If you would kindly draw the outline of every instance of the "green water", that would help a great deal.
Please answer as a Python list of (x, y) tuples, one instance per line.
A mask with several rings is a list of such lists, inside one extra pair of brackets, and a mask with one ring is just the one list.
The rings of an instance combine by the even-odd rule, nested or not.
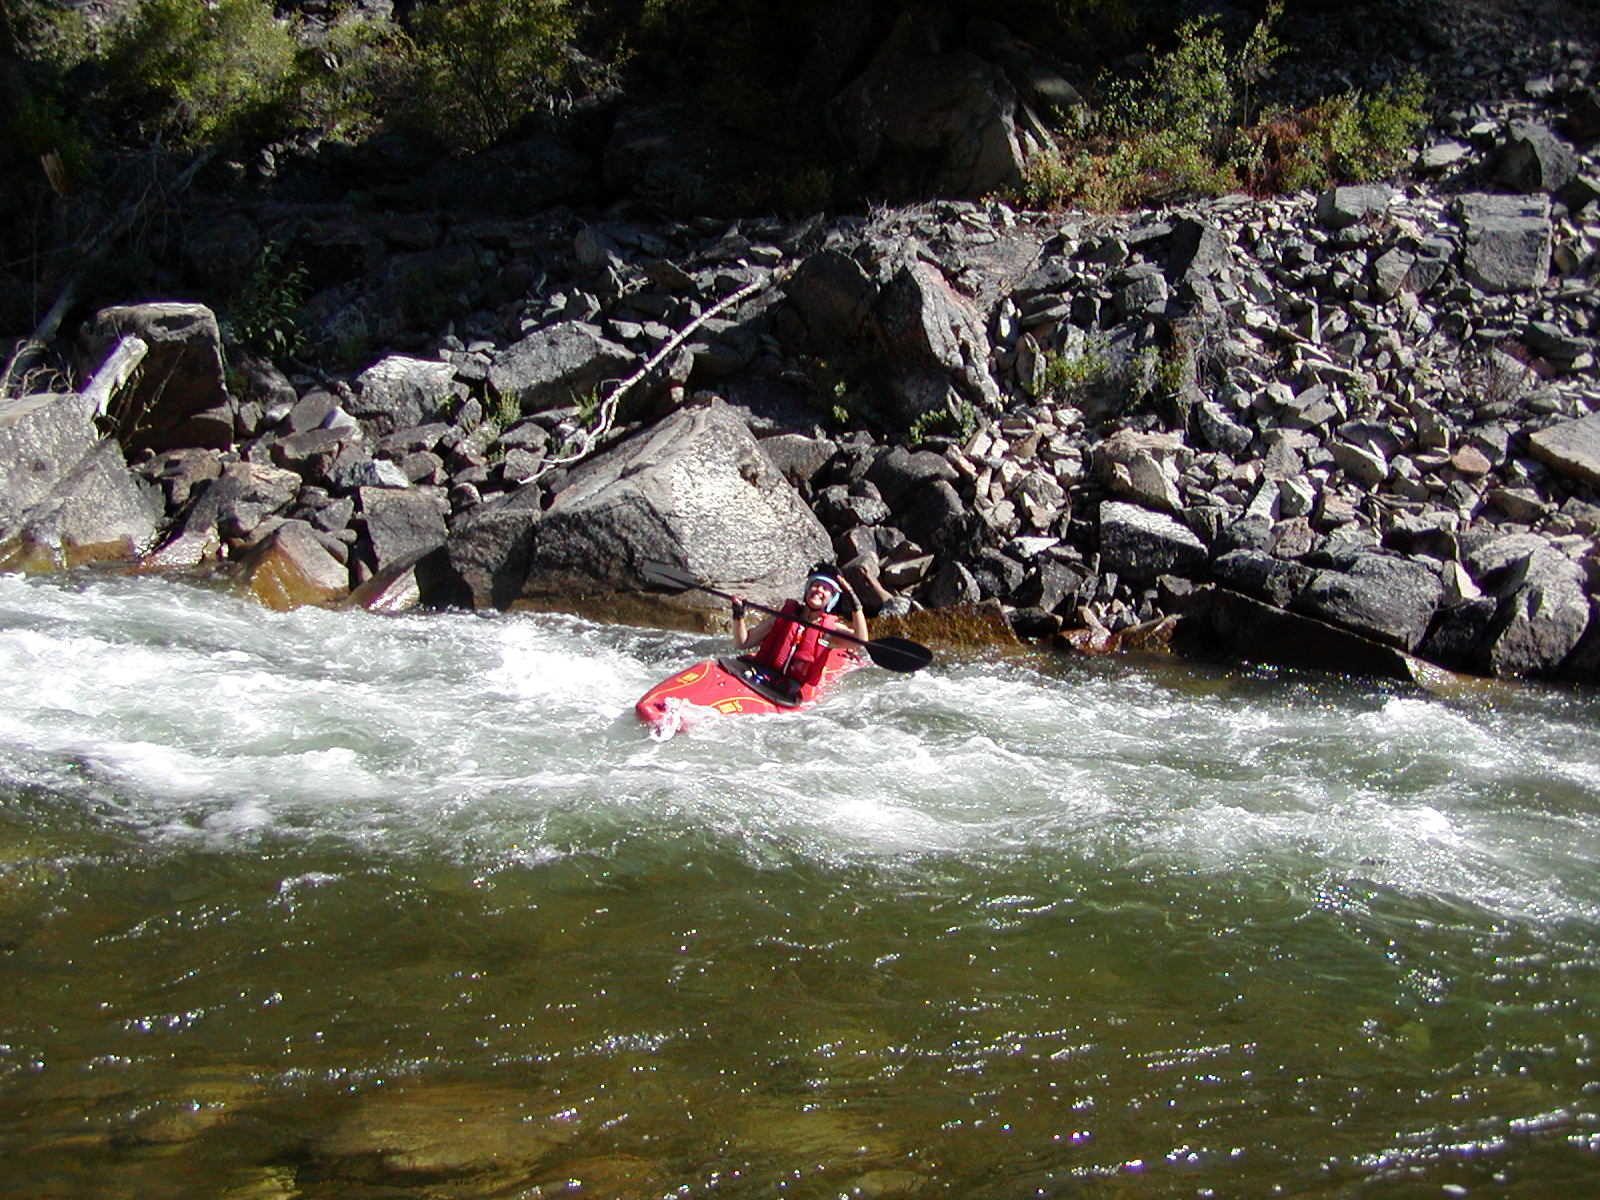
[(1596, 706), (1589, 696), (1531, 690), (1439, 700), (1329, 681), (1119, 664), (949, 663), (913, 680), (853, 677), (845, 694), (808, 717), (729, 720), (666, 744), (650, 743), (625, 711), (633, 696), (705, 647), (683, 636), (552, 621), (259, 614), (218, 597), (121, 582), (73, 591), (0, 581), (0, 668), (26, 680), (0, 730), (0, 1194), (35, 1197), (753, 1197), (1538, 1196), (1587, 1193), (1600, 1163), (1595, 1005), (1600, 988)]

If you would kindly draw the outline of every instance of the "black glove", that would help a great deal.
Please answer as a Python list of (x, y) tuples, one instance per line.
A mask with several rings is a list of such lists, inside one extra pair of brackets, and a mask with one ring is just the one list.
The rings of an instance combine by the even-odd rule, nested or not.
[(743, 600), (739, 599), (734, 599), (731, 603), (731, 612), (734, 620), (742, 619), (745, 615), (746, 611), (746, 606)]

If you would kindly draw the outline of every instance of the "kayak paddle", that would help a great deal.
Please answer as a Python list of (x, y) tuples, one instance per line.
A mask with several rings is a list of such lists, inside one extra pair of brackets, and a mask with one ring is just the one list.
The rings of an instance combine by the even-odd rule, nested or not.
[[(861, 645), (876, 665), (897, 672), (912, 673), (928, 665), (932, 660), (932, 652), (925, 646), (906, 639), (891, 637), (863, 641), (852, 634), (794, 617), (795, 622), (806, 627), (822, 630), (832, 637)], [(647, 560), (640, 565), (641, 574), (646, 581), (666, 588), (699, 590), (731, 601), (735, 599), (733, 594), (705, 585), (686, 572), (661, 561)], [(746, 606), (774, 616), (786, 616), (781, 611), (749, 600), (743, 600)]]

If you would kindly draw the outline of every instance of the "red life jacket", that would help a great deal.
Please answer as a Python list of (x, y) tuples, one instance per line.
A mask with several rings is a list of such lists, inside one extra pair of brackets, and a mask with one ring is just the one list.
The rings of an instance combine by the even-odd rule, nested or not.
[[(758, 664), (776, 673), (796, 680), (803, 684), (814, 684), (827, 664), (830, 648), (820, 644), (823, 630), (801, 624), (794, 619), (801, 613), (801, 603), (791, 598), (783, 606), (782, 614), (777, 618), (753, 657)], [(827, 614), (819, 614), (815, 623), (833, 626), (836, 620)]]

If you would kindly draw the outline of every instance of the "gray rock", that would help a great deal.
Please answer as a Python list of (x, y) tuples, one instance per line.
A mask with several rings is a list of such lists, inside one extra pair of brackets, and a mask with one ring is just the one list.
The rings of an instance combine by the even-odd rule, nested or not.
[(340, 398), (331, 392), (321, 389), (314, 389), (298, 399), (281, 422), (281, 432), (286, 435), (292, 435), (322, 428), (334, 411), (340, 407)]
[(1212, 224), (1184, 216), (1173, 222), (1172, 246), (1167, 270), (1175, 280), (1214, 279), (1235, 264), (1229, 237)]
[(1200, 631), (1186, 634), (1245, 661), (1271, 663), (1345, 674), (1353, 673), (1419, 683), (1431, 678), (1427, 666), (1394, 647), (1337, 626), (1222, 587), (1208, 587), (1191, 598), (1186, 614), (1186, 629)]
[(338, 463), (329, 472), (329, 483), (335, 491), (353, 492), (359, 489), (409, 489), (412, 482), (401, 465), (392, 461), (363, 457), (346, 462)]
[(1280, 608), (1289, 608), (1297, 597), (1311, 582), (1315, 573), (1313, 569), (1302, 564), (1286, 561), (1257, 550), (1243, 549), (1228, 552), (1219, 556), (1212, 565), (1213, 574), (1218, 582), (1233, 590), (1247, 594)]
[(791, 484), (798, 486), (812, 483), (836, 452), (837, 444), (831, 440), (797, 433), (789, 433), (763, 438), (760, 442), (761, 447), (775, 466)]
[(909, 538), (923, 548), (942, 555), (954, 554), (965, 544), (971, 524), (968, 507), (953, 486), (943, 479), (936, 479), (913, 490), (895, 510), (894, 518)]
[(448, 363), (393, 354), (370, 366), (357, 377), (354, 397), (347, 402), (350, 413), (365, 422), (381, 435), (430, 420), (466, 391), (456, 380), (454, 367)]
[(981, 588), (972, 573), (961, 563), (953, 559), (945, 559), (923, 590), (922, 600), (927, 607), (936, 609), (978, 603), (981, 599)]
[(1025, 154), (1017, 126), (1017, 97), (1002, 69), (964, 50), (938, 54), (917, 33), (914, 15), (907, 13), (866, 71), (840, 94), (830, 111), (855, 167), (890, 191), (899, 191), (914, 183), (923, 190), (947, 196), (972, 197), (1013, 189), (1022, 182)]
[(442, 505), (424, 490), (397, 490), (386, 487), (363, 487), (356, 494), (374, 557), (374, 565), (380, 571), (412, 564), (445, 543), (447, 532)]
[(206, 506), (215, 506), (215, 525), (223, 537), (232, 540), (247, 539), (266, 519), (284, 511), (296, 498), (302, 485), (301, 477), (290, 470), (241, 461), (225, 467), (220, 477), (202, 496)]
[(1600, 683), (1600, 597), (1591, 597), (1591, 615), (1587, 630), (1581, 641), (1561, 667), (1559, 674), (1562, 678), (1589, 684)]
[[(21, 540), (36, 550), (48, 550), (54, 560), (64, 567), (93, 561), (133, 559), (145, 552), (155, 542), (160, 508), (157, 495), (142, 488), (128, 470), (116, 443), (105, 440), (97, 442), (53, 484), (48, 494), (23, 511), (18, 524)], [(0, 521), (0, 543), (7, 539), (9, 532)]]
[(489, 371), (489, 382), (498, 394), (515, 399), (525, 413), (571, 404), (595, 391), (605, 379), (625, 378), (635, 366), (635, 356), (625, 347), (608, 340), (597, 326), (578, 321), (567, 321), (529, 335), (494, 356)]
[(1196, 428), (1204, 443), (1221, 452), (1236, 457), (1243, 454), (1254, 439), (1253, 431), (1234, 420), (1223, 406), (1208, 400), (1194, 408), (1194, 417)]
[(878, 525), (890, 519), (890, 508), (878, 497), (854, 494), (844, 485), (832, 485), (819, 492), (813, 505), (814, 511), (827, 527), (835, 529)]
[(1571, 149), (1561, 143), (1550, 129), (1538, 124), (1519, 122), (1510, 127), (1496, 166), (1496, 179), (1517, 192), (1554, 194), (1575, 178), (1578, 168), (1578, 159)]
[(1463, 271), (1469, 280), (1490, 294), (1524, 291), (1543, 285), (1549, 275), (1552, 232), (1548, 199), (1544, 197), (1515, 197), (1473, 193), (1458, 198), (1455, 206), (1464, 230)]
[(1418, 647), (1442, 598), (1442, 584), (1437, 573), (1426, 565), (1391, 554), (1375, 552), (1342, 555), (1332, 566), (1317, 570), (1295, 599), (1294, 609), (1408, 651)]
[(955, 482), (958, 478), (957, 470), (944, 456), (930, 451), (913, 451), (901, 446), (894, 446), (874, 459), (865, 476), (879, 491), (891, 509), (898, 509), (910, 494), (937, 481)]
[(1316, 211), (1317, 221), (1326, 228), (1337, 230), (1349, 228), (1371, 215), (1386, 211), (1394, 199), (1395, 191), (1386, 184), (1332, 187), (1318, 196)]
[(1559, 423), (1531, 433), (1528, 445), (1535, 456), (1564, 475), (1580, 480), (1600, 488), (1600, 413), (1595, 413), (1578, 420)]
[(1541, 548), (1523, 560), (1515, 584), (1503, 598), (1483, 653), (1491, 673), (1498, 676), (1539, 676), (1553, 674), (1577, 647), (1590, 621), (1590, 605), (1581, 568), (1561, 554)]
[(64, 477), (91, 451), (99, 439), (92, 423), (92, 406), (77, 394), (43, 393), (0, 402), (0, 537), (17, 528), (28, 510), (47, 498)]
[[(474, 600), (481, 602), (519, 594), (544, 602), (585, 592), (629, 591), (639, 587), (639, 563), (647, 558), (676, 564), (710, 585), (771, 605), (796, 594), (810, 565), (831, 555), (831, 543), (824, 529), (762, 451), (735, 409), (720, 402), (679, 410), (638, 437), (623, 442), (574, 467), (544, 513), (519, 492), (515, 511), (490, 514), (484, 520), (503, 526), (496, 535), (508, 554), (501, 563), (478, 561)], [(676, 601), (694, 610), (721, 605), (704, 593), (683, 593)], [(458, 533), (451, 533), (451, 561), (456, 562)], [(525, 562), (522, 580), (515, 579), (517, 555)], [(477, 554), (486, 543), (481, 537), (473, 542)]]
[[(900, 266), (883, 291), (874, 317), (890, 371), (912, 377), (929, 372), (948, 381), (963, 400), (984, 412), (1000, 408), (1000, 392), (988, 370), (990, 346), (982, 315), (952, 288), (940, 269), (917, 258)], [(924, 408), (906, 404), (899, 415), (908, 423), (931, 411), (950, 410), (949, 403), (933, 403)], [(914, 396), (915, 392), (902, 392), (902, 396)]]
[(1188, 575), (1206, 563), (1209, 551), (1195, 534), (1173, 517), (1132, 504), (1118, 501), (1105, 501), (1099, 508), (1099, 534), (1103, 569), (1114, 571), (1134, 583), (1149, 584), (1162, 574)]
[(98, 311), (79, 336), (85, 364), (93, 371), (121, 337), (131, 334), (141, 338), (149, 347), (137, 377), (113, 401), (109, 412), (127, 449), (161, 450), (185, 447), (228, 448), (233, 440), (233, 402), (226, 388), (220, 331), (214, 313), (202, 304), (148, 303), (111, 307)]
[(813, 345), (820, 349), (829, 346), (850, 345), (863, 336), (878, 298), (878, 284), (854, 258), (840, 250), (826, 249), (808, 257), (784, 285), (785, 293), (806, 327)]

